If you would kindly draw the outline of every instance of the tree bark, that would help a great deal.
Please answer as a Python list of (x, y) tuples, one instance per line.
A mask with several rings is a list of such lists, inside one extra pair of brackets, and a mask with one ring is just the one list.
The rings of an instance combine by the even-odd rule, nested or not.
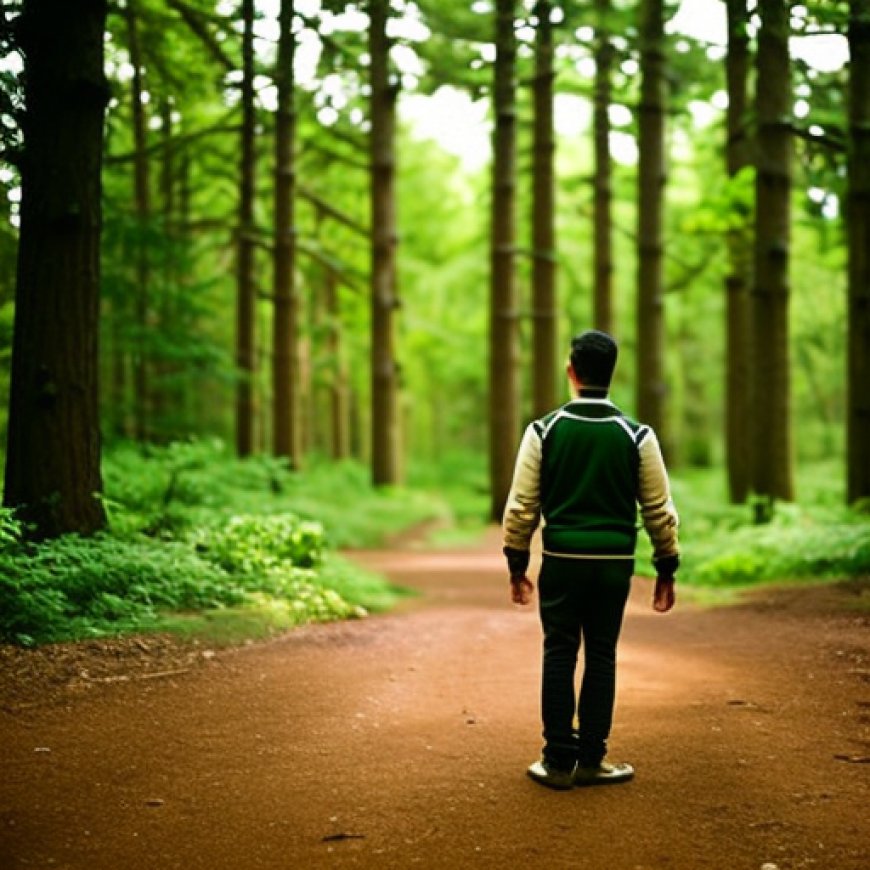
[(371, 60), (371, 125), (370, 148), (371, 184), (371, 404), (372, 479), (375, 486), (397, 484), (399, 475), (398, 380), (394, 344), (394, 313), (399, 305), (396, 282), (396, 255), (397, 241), (395, 203), (395, 122), (397, 86), (389, 80), (389, 40), (386, 33), (389, 5), (388, 0), (370, 0), (369, 52)]
[(237, 236), (237, 270), (236, 361), (238, 381), (236, 391), (236, 453), (243, 458), (254, 452), (255, 406), (254, 380), (256, 372), (256, 347), (255, 343), (256, 291), (254, 273), (255, 241), (254, 214), (255, 178), (254, 48), (253, 43), (254, 0), (242, 0), (241, 8), (243, 21), (241, 105), (242, 109), (240, 177)]
[[(750, 419), (749, 292), (752, 259), (748, 210), (738, 205), (729, 219), (726, 239), (728, 262), (725, 284), (726, 306), (726, 399), (725, 408), (726, 426), (725, 449), (730, 501), (743, 504), (749, 494), (751, 467), (750, 449), (752, 441), (748, 434), (748, 423)], [(726, 168), (729, 179), (733, 179), (752, 162), (748, 128), (747, 87), (750, 58), (749, 49), (747, 0), (727, 0), (728, 48), (726, 67), (728, 102), (726, 117)]]
[[(176, 211), (176, 167), (172, 104), (169, 98), (164, 96), (160, 102), (160, 142), (158, 184), (160, 199), (160, 227), (163, 239), (159, 265), (160, 277), (149, 294), (152, 319), (163, 336), (173, 344), (188, 325), (179, 322), (180, 311), (177, 303), (184, 280), (183, 270), (179, 267)], [(150, 437), (164, 444), (183, 436), (189, 429), (183, 417), (182, 381), (178, 377), (178, 363), (173, 360), (173, 355), (156, 346), (150, 354)]]
[(338, 292), (338, 280), (333, 270), (327, 268), (324, 273), (324, 289), (328, 321), (327, 330), (326, 346), (332, 369), (329, 383), (331, 435), (330, 440), (331, 456), (335, 461), (350, 458), (350, 410), (348, 376), (342, 343), (341, 316)]
[(21, 166), (22, 194), (4, 498), (4, 505), (16, 508), (38, 538), (70, 532), (93, 533), (106, 525), (100, 469), (100, 427), (98, 402), (101, 197), (101, 170), (104, 112), (109, 93), (103, 71), (103, 42), (106, 14), (106, 0), (27, 0), (18, 23), (26, 63), (24, 149)]
[(666, 178), (665, 149), (665, 116), (667, 101), (666, 65), (663, 0), (643, 0), (641, 7), (640, 60), (642, 79), (639, 112), (638, 298), (637, 309), (637, 412), (639, 419), (656, 429), (665, 453), (669, 446), (666, 412), (667, 387), (664, 378), (665, 317), (663, 287), (663, 215)]
[(555, 75), (553, 65), (552, 3), (547, 0), (539, 0), (534, 8), (537, 20), (534, 92), (533, 193), (533, 258), (532, 262), (533, 312), (533, 405), (535, 416), (542, 416), (557, 405), (557, 359), (558, 323), (556, 305), (555, 179), (554, 174), (555, 145), (553, 119), (553, 95)]
[(611, 42), (608, 18), (612, 10), (611, 0), (595, 0), (596, 24), (595, 47), (595, 75), (593, 105), (594, 168), (593, 189), (593, 323), (595, 328), (611, 334), (615, 331), (613, 292), (612, 194), (612, 172), (610, 146), (610, 128), (611, 80), (614, 52)]
[(515, 89), (516, 44), (514, 28), (515, 0), (496, 0), (496, 55), (494, 67), (493, 96), (494, 118), (491, 218), (489, 353), (489, 446), (491, 501), (490, 512), (492, 520), (500, 521), (511, 484), (515, 452), (520, 432), (518, 366), (519, 351), (517, 291), (514, 270), (515, 252), (516, 124)]
[(848, 249), (848, 329), (847, 498), (850, 503), (870, 497), (870, 372), (870, 0), (851, 0), (848, 34), (850, 53), (848, 159), (847, 229)]
[(790, 418), (789, 327), (788, 323), (791, 165), (792, 157), (791, 108), (792, 97), (788, 48), (789, 12), (782, 0), (759, 0), (761, 27), (758, 35), (756, 97), (755, 101), (758, 131), (755, 196), (756, 200), (754, 271), (751, 301), (752, 342), (752, 371), (759, 384), (753, 391), (752, 425), (753, 437), (753, 492), (760, 497), (761, 514), (766, 514), (774, 499), (793, 500)]
[(137, 221), (137, 235), (135, 245), (135, 269), (136, 281), (134, 306), (137, 332), (133, 365), (134, 411), (134, 431), (137, 441), (147, 441), (150, 435), (150, 413), (148, 341), (150, 297), (150, 267), (147, 237), (151, 211), (150, 172), (148, 157), (146, 108), (144, 101), (143, 64), (139, 38), (136, 0), (129, 0), (125, 10), (130, 60), (133, 71), (131, 82), (131, 96), (134, 144), (134, 198)]
[(294, 151), (296, 123), (293, 70), (296, 42), (293, 30), (294, 0), (282, 0), (279, 16), (280, 29), (275, 77), (278, 92), (275, 135), (274, 282), (273, 348), (272, 367), (273, 395), (273, 451), (276, 456), (286, 457), (294, 468), (300, 468), (302, 463), (297, 335), (299, 315), (298, 297), (295, 278), (295, 229), (294, 206), (296, 172)]

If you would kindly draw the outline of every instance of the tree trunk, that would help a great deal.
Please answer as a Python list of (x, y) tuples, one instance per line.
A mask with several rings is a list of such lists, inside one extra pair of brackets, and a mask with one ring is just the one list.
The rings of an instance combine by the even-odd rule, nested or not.
[(396, 285), (395, 146), (395, 121), (397, 86), (389, 81), (389, 42), (386, 31), (389, 8), (389, 0), (370, 0), (369, 52), (371, 60), (371, 124), (370, 147), (371, 181), (371, 402), (372, 476), (374, 485), (390, 485), (398, 482), (399, 435), (398, 430), (398, 380), (394, 349), (394, 312), (399, 306)]
[(849, 264), (848, 273), (848, 400), (847, 423), (847, 497), (849, 502), (870, 498), (870, 378), (870, 0), (851, 0), (848, 35), (850, 52), (848, 167), (848, 188), (847, 207)]
[(329, 384), (330, 397), (331, 445), (331, 457), (336, 460), (344, 460), (350, 457), (350, 417), (348, 377), (342, 344), (341, 317), (339, 302), (337, 277), (332, 269), (326, 268), (324, 275), (324, 289), (328, 321), (326, 345), (332, 369)]
[[(186, 144), (180, 150), (178, 157), (178, 187), (177, 194), (178, 224), (176, 235), (184, 277), (180, 279), (185, 292), (190, 292), (187, 284), (190, 274), (188, 266), (191, 248), (191, 236), (190, 227), (192, 219), (192, 204), (193, 200), (191, 160)], [(205, 416), (202, 409), (205, 404), (204, 397), (205, 391), (201, 388), (202, 372), (198, 370), (184, 381), (182, 401), (188, 426), (193, 426)], [(198, 329), (199, 314), (193, 314), (190, 319), (190, 328), (194, 331)]]
[(147, 145), (147, 119), (144, 101), (143, 65), (138, 32), (136, 0), (129, 0), (125, 10), (130, 58), (132, 68), (131, 93), (134, 145), (134, 198), (137, 221), (137, 232), (135, 244), (135, 316), (137, 333), (133, 366), (134, 406), (134, 432), (137, 440), (144, 441), (150, 437), (150, 414), (148, 340), (150, 296), (150, 265), (147, 239), (151, 214), (150, 178)]
[[(165, 96), (160, 102), (160, 147), (159, 184), (161, 219), (160, 223), (163, 240), (160, 267), (160, 279), (149, 294), (153, 318), (157, 324), (157, 328), (173, 344), (186, 325), (179, 322), (179, 314), (176, 302), (183, 278), (178, 262), (178, 249), (175, 188), (176, 177), (172, 103)], [(173, 360), (171, 352), (162, 351), (157, 346), (150, 355), (151, 361), (150, 395), (151, 437), (164, 444), (182, 436), (189, 430), (182, 423), (183, 412), (177, 365)]]
[(593, 110), (594, 168), (593, 201), (593, 323), (595, 328), (611, 334), (615, 332), (613, 299), (612, 189), (612, 175), (610, 145), (610, 129), (611, 79), (614, 51), (611, 41), (608, 18), (611, 13), (611, 0), (595, 0), (596, 15), (595, 74)]
[(19, 21), (19, 34), (26, 61), (24, 152), (21, 165), (22, 195), (4, 499), (42, 538), (68, 532), (91, 533), (104, 527), (107, 520), (101, 500), (100, 427), (98, 402), (101, 197), (101, 170), (104, 110), (109, 94), (103, 71), (103, 42), (106, 14), (106, 0), (27, 0)]
[(666, 453), (668, 445), (665, 410), (667, 389), (664, 378), (664, 351), (665, 327), (663, 285), (663, 213), (666, 176), (665, 153), (666, 71), (663, 0), (643, 0), (641, 8), (640, 57), (642, 79), (639, 118), (638, 294), (637, 315), (637, 416), (655, 429)]
[[(749, 493), (751, 462), (750, 454), (751, 440), (748, 436), (748, 422), (750, 418), (749, 302), (748, 298), (751, 272), (751, 244), (748, 212), (741, 206), (736, 206), (729, 222), (727, 234), (728, 269), (725, 280), (726, 306), (726, 426), (725, 449), (730, 498), (733, 503), (744, 503)], [(726, 119), (726, 167), (729, 180), (751, 164), (750, 141), (747, 126), (747, 84), (750, 58), (749, 49), (747, 0), (727, 0), (728, 42), (726, 69), (728, 104)]]
[(555, 181), (554, 168), (553, 90), (555, 74), (553, 69), (552, 4), (546, 0), (539, 0), (534, 8), (537, 20), (534, 92), (533, 199), (533, 258), (532, 262), (533, 312), (533, 405), (535, 416), (542, 416), (557, 405), (557, 359), (558, 325), (556, 305)]
[(514, 30), (515, 0), (496, 0), (496, 55), (494, 67), (493, 98), (494, 119), (491, 218), (490, 320), (489, 325), (489, 437), (491, 504), (491, 519), (500, 522), (511, 482), (516, 448), (520, 433), (518, 366), (519, 349), (517, 292), (514, 271), (515, 247), (516, 126), (515, 92), (516, 43)]
[(294, 150), (296, 121), (294, 98), (294, 63), (296, 40), (293, 32), (294, 0), (282, 0), (279, 16), (280, 29), (275, 79), (278, 91), (275, 142), (274, 302), (272, 376), (273, 384), (273, 451), (276, 456), (286, 457), (294, 468), (300, 468), (302, 461), (297, 343), (298, 327), (298, 300), (295, 278), (295, 224), (294, 220), (295, 166)]
[(752, 371), (759, 384), (752, 397), (753, 465), (753, 490), (760, 498), (761, 513), (766, 514), (774, 499), (792, 500), (793, 496), (790, 421), (789, 333), (788, 329), (791, 162), (792, 158), (791, 107), (792, 97), (788, 48), (789, 12), (782, 0), (759, 0), (761, 26), (758, 37), (756, 113), (758, 126), (754, 273), (751, 301), (752, 343)]
[(239, 203), (237, 236), (237, 315), (236, 360), (238, 381), (236, 391), (236, 449), (239, 456), (248, 456), (254, 451), (256, 350), (255, 343), (256, 290), (254, 272), (255, 242), (254, 229), (255, 161), (254, 49), (253, 40), (254, 0), (242, 0), (243, 34), (242, 50), (243, 76), (241, 87), (242, 118)]

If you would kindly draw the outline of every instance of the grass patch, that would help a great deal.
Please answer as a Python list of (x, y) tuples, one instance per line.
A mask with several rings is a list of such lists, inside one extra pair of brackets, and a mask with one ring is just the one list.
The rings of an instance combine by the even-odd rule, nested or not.
[(283, 463), (265, 457), (239, 462), (214, 441), (146, 449), (123, 446), (107, 453), (105, 472), (110, 531), (88, 538), (70, 535), (37, 544), (28, 542), (25, 531), (9, 511), (0, 511), (0, 641), (29, 645), (135, 632), (170, 630), (186, 634), (224, 635), (233, 639), (265, 636), (303, 623), (356, 617), (390, 608), (404, 593), (377, 576), (335, 556), (335, 547), (377, 545), (390, 535), (419, 522), (450, 515), (444, 499), (408, 490), (374, 490), (363, 467), (350, 463), (332, 466), (315, 465), (305, 475), (292, 473)]
[(799, 503), (777, 503), (770, 523), (754, 524), (752, 505), (729, 505), (727, 500), (723, 473), (719, 470), (691, 471), (674, 474), (672, 484), (674, 497), (681, 515), (681, 543), (683, 554), (679, 578), (681, 583), (725, 589), (748, 587), (762, 583), (818, 581), (870, 576), (870, 513), (843, 506), (842, 468), (836, 463), (827, 462), (801, 467), (798, 476)]
[[(447, 457), (441, 467), (411, 467), (412, 488), (374, 489), (363, 465), (314, 463), (303, 473), (292, 473), (283, 462), (264, 457), (239, 462), (217, 442), (196, 442), (144, 449), (127, 445), (108, 451), (104, 468), (110, 531), (87, 539), (72, 535), (38, 544), (30, 543), (13, 514), (0, 508), (0, 641), (29, 645), (135, 632), (168, 630), (230, 644), (251, 637), (265, 637), (302, 623), (356, 617), (389, 609), (408, 593), (340, 558), (335, 549), (379, 546), (401, 531), (427, 523), (435, 528), (431, 541), (438, 547), (463, 546), (478, 537), (489, 521), (484, 460), (465, 454)], [(870, 577), (870, 513), (844, 508), (839, 465), (824, 463), (799, 469), (800, 504), (777, 504), (771, 523), (753, 525), (751, 506), (728, 505), (721, 470), (687, 471), (673, 475), (674, 496), (681, 514), (683, 561), (679, 577), (686, 595), (717, 603), (733, 601), (735, 592), (758, 584)], [(651, 573), (649, 543), (641, 533), (637, 556), (638, 573)], [(856, 601), (858, 610), (866, 607), (866, 583)]]

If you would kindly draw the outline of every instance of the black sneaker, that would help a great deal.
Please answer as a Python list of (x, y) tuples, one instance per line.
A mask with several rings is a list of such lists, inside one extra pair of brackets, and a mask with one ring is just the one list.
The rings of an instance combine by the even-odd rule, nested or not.
[(527, 770), (527, 775), (536, 782), (547, 787), (558, 790), (569, 790), (575, 785), (574, 770), (564, 770), (553, 767), (542, 759), (533, 763)]

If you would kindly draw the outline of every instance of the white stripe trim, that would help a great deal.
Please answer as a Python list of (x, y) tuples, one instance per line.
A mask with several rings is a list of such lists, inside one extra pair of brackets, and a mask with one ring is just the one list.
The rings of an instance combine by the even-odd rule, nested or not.
[(577, 560), (620, 560), (635, 559), (635, 554), (587, 554), (554, 552), (545, 549), (541, 552), (545, 555), (561, 558)]
[(541, 440), (544, 440), (558, 420), (564, 418), (570, 419), (581, 422), (598, 423), (603, 423), (616, 422), (627, 434), (634, 442), (635, 434), (622, 416), (617, 415), (601, 418), (587, 417), (572, 412), (565, 409), (561, 409), (546, 426), (541, 434)]
[(563, 409), (560, 409), (554, 417), (550, 421), (543, 430), (541, 434), (541, 439), (544, 440), (547, 436), (552, 428), (558, 420), (564, 417), (575, 417)]
[(596, 404), (607, 404), (615, 407), (610, 399), (606, 398), (588, 397), (578, 397), (572, 400), (567, 404), (582, 403), (586, 402)]
[(634, 442), (635, 434), (630, 427), (622, 417), (613, 418), (623, 429), (628, 435), (630, 439)]

